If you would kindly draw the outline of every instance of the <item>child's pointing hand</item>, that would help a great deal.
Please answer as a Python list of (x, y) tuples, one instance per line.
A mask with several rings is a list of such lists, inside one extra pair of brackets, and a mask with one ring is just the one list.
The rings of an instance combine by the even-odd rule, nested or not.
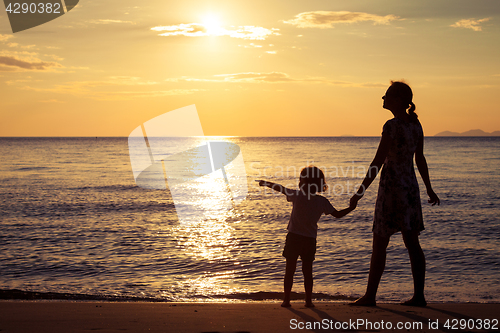
[(259, 183), (259, 186), (268, 186), (271, 184), (267, 182), (268, 181), (260, 180), (254, 180)]

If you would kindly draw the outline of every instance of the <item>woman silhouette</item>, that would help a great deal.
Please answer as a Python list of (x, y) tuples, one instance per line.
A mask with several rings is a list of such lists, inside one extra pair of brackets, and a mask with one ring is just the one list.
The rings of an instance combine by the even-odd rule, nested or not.
[(433, 205), (440, 204), (440, 200), (433, 190), (430, 182), (427, 163), (423, 153), (423, 131), (415, 111), (415, 106), (412, 101), (413, 95), (411, 88), (403, 82), (392, 82), (384, 97), (383, 107), (391, 111), (395, 118), (387, 121), (383, 127), (382, 137), (376, 154), (362, 184), (356, 193), (351, 199), (351, 205), (355, 207), (376, 176), (383, 164), (379, 186), (374, 216), (373, 231), (373, 245), (367, 289), (365, 295), (351, 304), (362, 306), (375, 306), (378, 286), (385, 267), (386, 251), (391, 235), (401, 230), (405, 245), (409, 253), (414, 284), (414, 294), (412, 298), (401, 304), (415, 306), (427, 306), (424, 294), (425, 268), (425, 257), (420, 245), (418, 236), (420, 231), (424, 230), (419, 190), (413, 164), (413, 156), (430, 198), (428, 202)]

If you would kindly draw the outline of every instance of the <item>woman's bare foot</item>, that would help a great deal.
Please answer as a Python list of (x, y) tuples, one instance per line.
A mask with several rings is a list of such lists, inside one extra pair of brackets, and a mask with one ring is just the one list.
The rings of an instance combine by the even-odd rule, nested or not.
[(401, 303), (401, 305), (411, 306), (420, 307), (424, 307), (428, 304), (427, 303), (424, 297), (421, 298), (413, 297), (411, 299)]
[(284, 308), (291, 307), (291, 305), (290, 301), (283, 301), (281, 305), (281, 307), (286, 307)]
[(376, 301), (365, 296), (364, 296), (352, 303), (349, 303), (349, 305), (354, 306), (376, 306)]

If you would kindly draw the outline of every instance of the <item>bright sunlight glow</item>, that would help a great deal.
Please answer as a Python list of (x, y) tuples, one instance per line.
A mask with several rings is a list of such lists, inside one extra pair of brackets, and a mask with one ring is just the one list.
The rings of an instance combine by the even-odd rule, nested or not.
[(214, 15), (210, 14), (212, 15), (207, 15), (203, 18), (202, 23), (205, 28), (208, 35), (218, 35), (221, 31), (222, 30), (221, 23), (218, 17)]

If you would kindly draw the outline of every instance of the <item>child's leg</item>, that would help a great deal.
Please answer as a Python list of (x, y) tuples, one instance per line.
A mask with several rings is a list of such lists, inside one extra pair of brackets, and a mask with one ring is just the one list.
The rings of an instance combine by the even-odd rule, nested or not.
[(284, 299), (282, 304), (280, 305), (283, 307), (287, 307), (291, 306), (290, 303), (290, 297), (293, 284), (293, 280), (295, 271), (296, 270), (297, 258), (293, 259), (286, 258), (286, 268), (284, 280)]
[(302, 261), (302, 270), (304, 277), (305, 299), (305, 303), (306, 307), (314, 307), (312, 301), (313, 279), (313, 272), (312, 268), (313, 264), (313, 261)]

